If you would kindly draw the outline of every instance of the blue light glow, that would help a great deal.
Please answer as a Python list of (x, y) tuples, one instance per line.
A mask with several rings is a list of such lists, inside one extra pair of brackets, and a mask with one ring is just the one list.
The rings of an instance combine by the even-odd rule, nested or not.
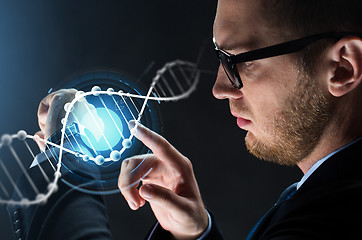
[(123, 125), (121, 120), (119, 116), (115, 112), (110, 109), (100, 108), (95, 108), (95, 109), (85, 114), (81, 119), (79, 123), (81, 133), (81, 137), (83, 141), (89, 148), (93, 148), (97, 151), (103, 151), (112, 150), (123, 138)]

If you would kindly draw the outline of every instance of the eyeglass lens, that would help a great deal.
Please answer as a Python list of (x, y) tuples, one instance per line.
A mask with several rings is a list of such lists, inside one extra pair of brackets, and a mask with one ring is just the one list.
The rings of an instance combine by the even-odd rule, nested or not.
[(233, 67), (236, 67), (231, 63), (230, 63), (227, 57), (223, 54), (219, 52), (218, 55), (224, 70), (227, 76), (231, 82), (234, 87), (239, 88), (241, 87), (238, 80), (236, 75), (235, 74)]

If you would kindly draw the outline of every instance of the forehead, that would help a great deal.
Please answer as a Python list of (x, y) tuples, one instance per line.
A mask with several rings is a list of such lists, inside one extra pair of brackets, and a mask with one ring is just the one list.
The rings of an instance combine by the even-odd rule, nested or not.
[(263, 13), (263, 0), (219, 0), (218, 5), (217, 12), (214, 24), (214, 36), (219, 47), (225, 50), (234, 50), (250, 48), (255, 48), (263, 44), (268, 35), (268, 28), (262, 15)]

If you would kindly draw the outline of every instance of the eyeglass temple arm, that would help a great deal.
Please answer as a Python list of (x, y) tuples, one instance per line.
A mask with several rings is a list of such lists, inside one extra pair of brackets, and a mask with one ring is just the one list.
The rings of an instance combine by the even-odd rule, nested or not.
[(303, 49), (310, 44), (318, 40), (328, 38), (332, 38), (339, 39), (348, 36), (355, 36), (362, 37), (362, 33), (345, 33), (329, 32), (331, 33), (326, 33), (314, 35), (299, 39), (275, 45), (240, 54), (231, 56), (232, 61), (239, 62), (243, 62), (252, 61), (260, 59), (272, 57), (297, 52)]

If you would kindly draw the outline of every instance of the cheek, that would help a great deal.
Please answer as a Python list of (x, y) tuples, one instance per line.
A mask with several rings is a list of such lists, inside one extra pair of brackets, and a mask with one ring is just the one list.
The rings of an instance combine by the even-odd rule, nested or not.
[(246, 105), (252, 114), (255, 130), (261, 134), (274, 134), (275, 131), (274, 126), (274, 121), (278, 118), (282, 111), (286, 100), (293, 90), (295, 90), (298, 80), (299, 73), (291, 59), (286, 57), (279, 57), (274, 59), (269, 59), (261, 61), (255, 68), (253, 72), (248, 75), (245, 75), (244, 92)]
[(276, 122), (281, 116), (285, 102), (284, 102), (288, 95), (287, 93), (291, 91), (290, 89), (272, 88), (272, 86), (268, 86), (267, 88), (263, 87), (255, 88), (256, 89), (255, 93), (251, 94), (247, 102), (253, 119), (252, 119), (254, 127), (252, 131), (256, 138), (261, 138), (270, 139), (274, 137), (277, 131), (276, 127)]
[(264, 118), (268, 118), (271, 115), (277, 111), (278, 107), (281, 103), (282, 96), (280, 90), (273, 89), (269, 86), (261, 86), (264, 84), (254, 84), (256, 85), (253, 92), (249, 91), (245, 91), (246, 104), (256, 119), (253, 120), (258, 121)]

